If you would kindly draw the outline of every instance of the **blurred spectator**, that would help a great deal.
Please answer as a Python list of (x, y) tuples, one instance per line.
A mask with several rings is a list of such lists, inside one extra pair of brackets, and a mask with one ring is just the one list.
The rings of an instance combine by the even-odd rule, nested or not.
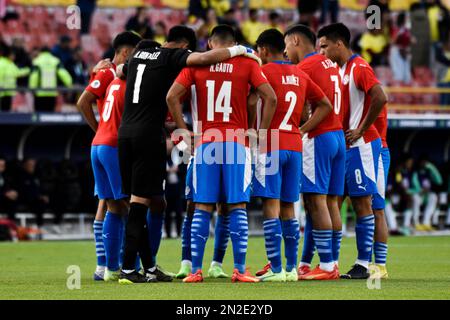
[(165, 229), (167, 237), (170, 238), (172, 233), (173, 218), (172, 214), (175, 213), (175, 220), (177, 236), (180, 237), (181, 235), (181, 229), (183, 217), (183, 204), (181, 195), (181, 191), (183, 187), (180, 182), (178, 166), (182, 160), (176, 157), (172, 158), (173, 143), (170, 138), (166, 140), (167, 148), (167, 171), (165, 191), (165, 195), (167, 203), (167, 206), (165, 214)]
[(42, 192), (40, 180), (36, 173), (36, 159), (29, 158), (24, 160), (22, 166), (18, 179), (19, 203), (32, 213), (36, 214), (36, 223), (39, 228), (43, 225), (43, 214), (48, 207), (50, 200), (49, 195)]
[[(24, 68), (28, 67), (31, 68), (32, 62), (31, 58), (27, 51), (25, 50), (24, 39), (23, 37), (15, 37), (12, 41), (11, 47), (14, 57), (14, 63), (20, 68)], [(28, 76), (24, 76), (17, 79), (17, 85), (20, 87), (28, 87)]]
[(152, 39), (154, 34), (151, 24), (150, 19), (147, 17), (146, 8), (142, 7), (138, 7), (136, 10), (136, 14), (129, 19), (124, 27), (128, 31), (133, 31), (141, 35), (142, 38), (147, 39)]
[(276, 29), (282, 33), (284, 33), (284, 29), (282, 25), (282, 18), (280, 14), (276, 11), (272, 11), (269, 15), (269, 24), (268, 28), (275, 29)]
[(35, 111), (54, 111), (57, 102), (58, 90), (51, 90), (57, 88), (59, 79), (66, 87), (72, 86), (72, 78), (70, 74), (61, 64), (60, 60), (51, 54), (48, 48), (44, 47), (36, 58), (33, 59), (33, 70), (30, 76), (29, 83), (29, 87), (32, 89), (48, 89), (46, 90), (35, 90), (34, 95)]
[(210, 7), (214, 9), (218, 17), (222, 17), (230, 8), (230, 0), (208, 0)]
[(210, 33), (214, 27), (218, 25), (218, 20), (214, 9), (209, 9), (207, 10), (206, 19), (205, 23), (199, 28), (197, 32), (198, 44), (198, 48), (201, 50), (206, 50), (207, 46), (207, 41)]
[(73, 81), (74, 84), (78, 84), (83, 85), (87, 84), (87, 83), (89, 79), (89, 75), (88, 68), (82, 57), (82, 47), (78, 47), (73, 50), (73, 63), (72, 67), (68, 70), (72, 77)]
[(154, 40), (161, 44), (162, 45), (166, 42), (167, 34), (167, 29), (165, 24), (163, 21), (159, 21), (155, 24), (154, 39)]
[(71, 46), (72, 40), (70, 36), (64, 35), (59, 38), (59, 43), (54, 46), (51, 51), (51, 54), (59, 59), (62, 64), (66, 70), (70, 69), (74, 61), (73, 56), (73, 52)]
[(250, 9), (249, 12), (249, 17), (242, 25), (242, 32), (247, 43), (253, 46), (255, 45), (257, 39), (262, 32), (266, 29), (267, 29), (267, 25), (259, 21), (259, 10), (257, 9)]
[(218, 18), (218, 23), (220, 24), (224, 24), (234, 27), (232, 28), (237, 28), (239, 27), (239, 23), (236, 17), (236, 10), (233, 8), (231, 8), (225, 12), (223, 16)]
[(89, 34), (91, 25), (91, 22), (92, 16), (96, 8), (96, 4), (97, 0), (77, 0), (77, 5), (80, 9), (81, 15), (81, 28), (80, 35)]
[(204, 2), (204, 0), (189, 0), (188, 12), (190, 23), (197, 18), (199, 18), (203, 20), (206, 20), (207, 10), (207, 3)]
[(422, 224), (416, 224), (416, 231), (433, 231), (432, 223), (432, 219), (438, 207), (438, 195), (442, 186), (442, 176), (434, 164), (429, 161), (426, 155), (422, 155), (419, 160), (417, 167), (413, 174), (413, 183), (419, 186), (419, 193), (414, 194), (413, 199), (413, 213), (415, 222), (419, 221), (420, 212), (421, 205), (425, 204), (425, 206)]
[(339, 1), (337, 0), (322, 0), (322, 7), (320, 20), (320, 24), (324, 24), (327, 23), (328, 14), (330, 17), (331, 23), (335, 23), (338, 22), (339, 5)]
[[(435, 53), (435, 58), (436, 62), (434, 66), (435, 71), (437, 78), (438, 83), (438, 87), (448, 89), (450, 89), (450, 35), (444, 43), (440, 42), (437, 42), (434, 49)], [(450, 105), (450, 93), (442, 93), (440, 96), (440, 105)]]
[(410, 84), (412, 79), (411, 72), (411, 61), (410, 63), (411, 55), (411, 46), (412, 40), (410, 31), (406, 25), (406, 16), (404, 12), (401, 12), (397, 17), (397, 28), (395, 32), (389, 54), (389, 60), (393, 73), (394, 80), (401, 82), (404, 84)]
[(382, 29), (378, 29), (374, 28), (367, 31), (363, 34), (360, 40), (361, 53), (363, 58), (374, 67), (381, 65), (388, 65), (387, 54), (389, 46), (388, 45), (388, 41), (385, 36)]
[(431, 44), (430, 33), (430, 24), (428, 18), (426, 9), (420, 3), (416, 3), (411, 6), (410, 16), (411, 24), (411, 31), (412, 35), (416, 40), (416, 42), (412, 43), (411, 51), (412, 53), (412, 58), (411, 63), (413, 68), (420, 66), (424, 66), (429, 67), (430, 59), (430, 48)]
[(13, 53), (9, 47), (5, 45), (0, 45), (0, 89), (10, 89), (5, 91), (0, 91), (0, 111), (10, 111), (12, 104), (12, 100), (16, 93), (15, 89), (17, 88), (17, 79), (24, 76), (28, 75), (30, 72), (30, 68), (26, 67), (21, 69), (18, 68), (13, 61), (14, 59)]
[(6, 161), (4, 157), (0, 155), (0, 212), (7, 214), (9, 219), (14, 221), (15, 216), (17, 209), (19, 195), (13, 182), (14, 180), (8, 172), (7, 173)]
[(446, 180), (447, 191), (446, 189), (447, 197), (447, 212), (446, 216), (445, 227), (446, 229), (450, 229), (450, 161), (448, 161), (446, 165), (446, 170), (445, 175), (447, 182)]
[(317, 11), (319, 7), (320, 3), (319, 1), (303, 0), (298, 0), (297, 4), (297, 8), (300, 16), (299, 23), (310, 27), (314, 29), (314, 31), (317, 27), (317, 26), (314, 19), (314, 15)]
[[(79, 180), (79, 174), (77, 166), (69, 160), (63, 160), (58, 166), (54, 197), (54, 201), (52, 201), (54, 208), (55, 218), (54, 222), (56, 225), (60, 224), (64, 213), (71, 212), (78, 212), (82, 194), (81, 186)], [(59, 231), (57, 227), (55, 231)]]

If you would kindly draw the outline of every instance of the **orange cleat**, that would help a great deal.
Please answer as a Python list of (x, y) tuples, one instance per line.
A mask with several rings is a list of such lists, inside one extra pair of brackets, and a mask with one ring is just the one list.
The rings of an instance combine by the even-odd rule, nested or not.
[(261, 270), (257, 271), (255, 275), (258, 276), (258, 277), (263, 275), (266, 274), (271, 267), (271, 263), (270, 262), (266, 264)]
[(308, 273), (304, 275), (299, 276), (299, 280), (335, 280), (340, 278), (336, 272), (336, 269), (330, 272), (320, 269), (320, 266), (318, 266)]
[(300, 276), (302, 276), (310, 272), (311, 272), (311, 270), (310, 266), (304, 265), (299, 267), (298, 268), (298, 272), (299, 278), (300, 280)]
[(204, 282), (203, 281), (203, 279), (202, 270), (197, 270), (197, 272), (193, 274), (191, 272), (185, 279), (184, 277), (183, 282), (188, 283)]
[(253, 283), (260, 282), (260, 280), (256, 277), (252, 275), (251, 274), (247, 268), (244, 274), (238, 273), (240, 272), (236, 269), (234, 269), (233, 272), (232, 279), (231, 277), (232, 282), (242, 282)]

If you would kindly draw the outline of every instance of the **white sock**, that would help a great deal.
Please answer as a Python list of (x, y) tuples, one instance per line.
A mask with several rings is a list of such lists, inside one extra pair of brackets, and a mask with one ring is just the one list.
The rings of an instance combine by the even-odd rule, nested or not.
[(437, 195), (434, 193), (429, 193), (428, 195), (428, 199), (427, 204), (425, 208), (423, 222), (424, 225), (431, 225), (431, 219), (433, 214), (436, 209), (437, 203)]
[(212, 261), (211, 263), (211, 267), (217, 266), (221, 268), (222, 268), (222, 263), (216, 261)]
[(122, 272), (124, 272), (126, 274), (130, 274), (134, 272), (136, 270), (124, 270), (126, 269), (122, 270)]
[(334, 270), (334, 266), (335, 266), (334, 262), (324, 263), (321, 262), (320, 265), (320, 269), (325, 271), (330, 272)]
[(398, 228), (398, 226), (396, 218), (396, 214), (390, 202), (387, 202), (386, 205), (385, 210), (385, 214), (388, 225), (390, 230), (397, 230)]
[(410, 228), (409, 227), (411, 226), (412, 210), (408, 209), (404, 212), (404, 225), (403, 223), (404, 227)]
[(355, 263), (356, 264), (358, 264), (366, 268), (367, 270), (369, 266), (369, 262), (367, 261), (365, 261), (357, 259)]
[(104, 272), (106, 268), (105, 266), (97, 266), (96, 268), (96, 272)]
[(153, 267), (148, 269), (149, 272), (154, 272), (156, 270), (156, 266)]
[(299, 265), (299, 267), (308, 266), (306, 267), (311, 267), (311, 264), (302, 262), (300, 262)]
[(182, 266), (189, 266), (187, 267), (192, 268), (192, 261), (188, 260), (182, 260), (181, 263)]
[(450, 207), (447, 212), (446, 223), (444, 224), (449, 225), (450, 225)]

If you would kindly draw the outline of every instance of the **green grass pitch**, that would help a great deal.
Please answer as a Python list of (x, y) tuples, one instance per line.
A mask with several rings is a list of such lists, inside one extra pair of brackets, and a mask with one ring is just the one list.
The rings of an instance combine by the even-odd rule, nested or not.
[[(121, 285), (114, 283), (94, 282), (91, 277), (95, 267), (94, 244), (88, 241), (72, 242), (44, 242), (0, 243), (0, 299), (181, 299), (185, 300), (206, 299), (237, 299), (241, 300), (264, 299), (401, 299), (450, 299), (450, 237), (405, 237), (403, 238), (390, 238), (388, 267), (390, 279), (381, 281), (379, 289), (368, 289), (367, 282), (359, 280), (345, 280), (312, 282), (280, 283), (234, 284), (228, 279), (219, 280), (206, 278), (204, 283), (186, 284), (177, 279), (172, 283), (165, 283), (130, 285)], [(176, 272), (179, 267), (181, 240), (163, 240), (157, 262), (166, 269)], [(249, 241), (247, 263), (253, 273), (266, 263), (263, 237), (252, 237)], [(354, 260), (356, 252), (354, 238), (343, 239), (341, 257), (341, 269), (346, 272)], [(68, 290), (66, 283), (69, 276), (66, 272), (69, 265), (79, 265), (81, 272), (81, 289)], [(213, 241), (210, 237), (205, 255), (204, 272), (206, 272), (212, 257)], [(231, 242), (224, 263), (225, 270), (231, 273), (232, 269)]]

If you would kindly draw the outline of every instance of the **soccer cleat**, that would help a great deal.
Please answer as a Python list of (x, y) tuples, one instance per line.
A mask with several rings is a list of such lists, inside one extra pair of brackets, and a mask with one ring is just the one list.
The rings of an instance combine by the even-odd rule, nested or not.
[(436, 231), (437, 229), (430, 225), (423, 225), (424, 232), (425, 231)]
[(229, 278), (229, 274), (228, 276), (223, 270), (222, 267), (218, 265), (210, 266), (210, 267), (208, 271), (208, 276), (212, 278)]
[(373, 264), (369, 266), (370, 278), (371, 279), (388, 279), (388, 274), (386, 266), (385, 266), (378, 264)]
[(349, 270), (346, 274), (341, 274), (340, 277), (342, 279), (368, 279), (370, 275), (368, 271), (368, 269), (361, 265), (357, 264), (356, 264), (351, 268), (353, 269)]
[(422, 224), (418, 224), (415, 226), (415, 230), (418, 231), (427, 231), (426, 228), (426, 226)]
[(172, 273), (166, 272), (163, 268), (158, 265), (156, 265), (153, 271), (148, 270), (146, 271), (146, 275), (152, 275), (156, 277), (157, 281), (162, 282), (171, 282), (173, 279)]
[(321, 269), (320, 266), (318, 266), (308, 273), (300, 276), (299, 279), (302, 280), (334, 280), (339, 279), (339, 277), (336, 273), (336, 269), (333, 269), (333, 271), (326, 271)]
[(202, 272), (199, 268), (196, 273), (193, 274), (191, 273), (186, 277), (182, 280), (184, 281), (182, 282), (189, 283), (203, 282), (203, 277)]
[(118, 281), (120, 273), (119, 271), (113, 271), (106, 269), (104, 275), (104, 280), (105, 282)]
[(293, 282), (298, 281), (298, 274), (296, 269), (294, 268), (289, 272), (286, 271), (286, 282)]
[(258, 277), (259, 280), (263, 282), (286, 282), (286, 274), (284, 269), (281, 270), (281, 272), (276, 273), (271, 269), (269, 269), (266, 273), (261, 276)]
[(238, 271), (238, 269), (234, 269), (233, 272), (232, 279), (231, 277), (232, 282), (242, 282), (253, 283), (260, 282), (260, 280), (256, 277), (250, 274), (249, 270), (247, 268), (246, 270), (243, 274)]
[(306, 265), (305, 265), (298, 267), (298, 276), (301, 276), (306, 274), (310, 272), (311, 272), (311, 270), (310, 266)]
[(144, 283), (157, 282), (157, 280), (155, 276), (151, 275), (143, 275), (137, 271), (133, 271), (133, 272), (128, 274), (122, 271), (121, 271), (119, 275), (119, 281), (118, 279), (119, 284), (125, 284)]
[(271, 263), (270, 262), (266, 264), (263, 268), (263, 269), (257, 271), (255, 275), (258, 276), (258, 277), (263, 275), (268, 272), (268, 269), (269, 271), (271, 267)]
[(93, 279), (96, 281), (104, 281), (104, 277), (105, 271), (103, 270), (97, 270), (99, 271), (95, 271), (94, 274)]
[(178, 279), (183, 279), (187, 277), (191, 272), (191, 267), (187, 264), (182, 264), (179, 271), (175, 276)]

